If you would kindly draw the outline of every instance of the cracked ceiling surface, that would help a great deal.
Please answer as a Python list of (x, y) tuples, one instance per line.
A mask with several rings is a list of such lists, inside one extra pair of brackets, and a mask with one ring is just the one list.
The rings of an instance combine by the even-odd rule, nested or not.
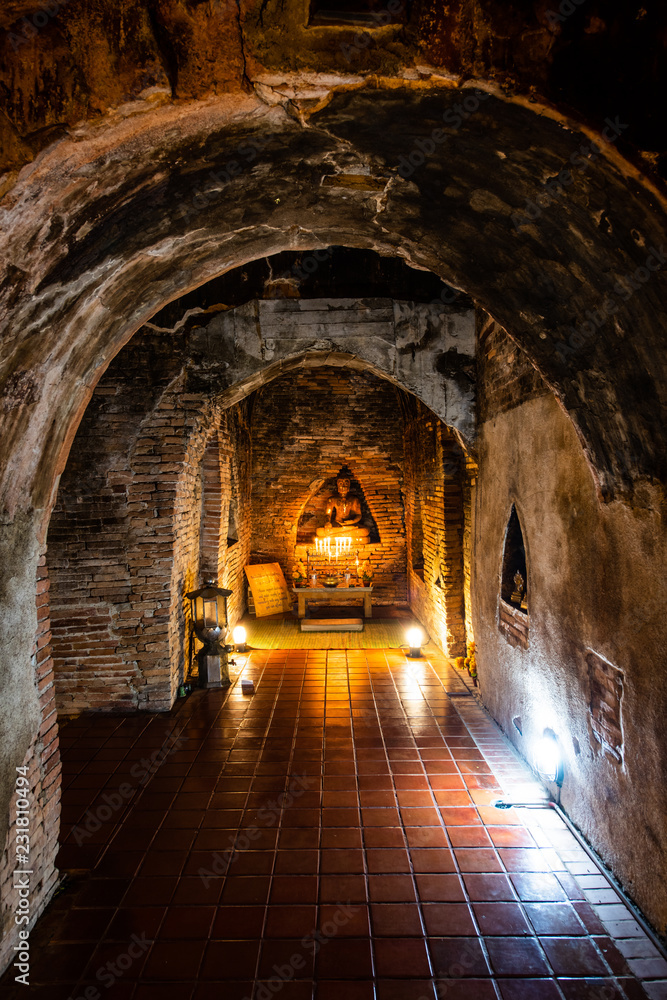
[[(665, 384), (661, 348), (664, 326), (664, 268), (647, 263), (660, 249), (665, 220), (660, 198), (617, 153), (611, 140), (593, 152), (590, 135), (527, 105), (487, 94), (479, 88), (379, 87), (376, 82), (361, 89), (334, 91), (313, 110), (272, 105), (241, 92), (213, 102), (168, 105), (86, 126), (46, 150), (4, 197), (2, 306), (6, 329), (1, 359), (12, 390), (4, 412), (6, 443), (16, 448), (6, 470), (7, 509), (31, 496), (36, 507), (46, 506), (71, 435), (99, 374), (130, 336), (166, 302), (243, 262), (285, 250), (341, 245), (398, 255), (466, 292), (506, 328), (525, 350), (570, 414), (590, 460), (602, 497), (630, 496), (635, 479), (666, 477), (662, 431), (654, 416), (664, 404)], [(545, 187), (576, 155), (580, 158), (565, 192), (544, 199)], [(613, 289), (640, 272), (649, 276), (627, 295)], [(582, 335), (589, 312), (605, 320)]]

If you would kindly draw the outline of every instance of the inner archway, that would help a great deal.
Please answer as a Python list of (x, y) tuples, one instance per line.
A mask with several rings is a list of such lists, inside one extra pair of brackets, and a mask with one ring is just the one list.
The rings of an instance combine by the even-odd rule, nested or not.
[[(472, 503), (469, 482), (475, 460), (463, 461), (461, 443), (472, 436), (474, 385), (462, 372), (474, 368), (475, 318), (467, 299), (445, 305), (449, 290), (404, 268), (400, 276), (413, 301), (377, 297), (380, 282), (398, 292), (396, 274), (375, 277), (374, 297), (351, 299), (304, 297), (275, 298), (275, 278), (261, 285), (268, 297), (225, 310), (182, 303), (183, 323), (159, 316), (129, 343), (101, 378), (73, 443), (48, 535), (53, 649), (59, 707), (67, 713), (93, 708), (162, 710), (170, 706), (193, 664), (188, 648), (189, 609), (182, 595), (211, 575), (233, 592), (229, 602), (230, 625), (238, 621), (246, 605), (244, 569), (248, 562), (279, 562), (287, 581), (300, 550), (299, 523), (309, 496), (349, 466), (355, 470), (372, 532), (361, 558), (373, 563), (375, 603), (411, 607), (449, 656), (466, 653), (464, 580), (470, 580), (470, 545), (463, 550), (464, 519), (470, 540)], [(416, 573), (407, 564), (405, 538), (421, 529), (426, 572)], [(444, 354), (458, 363), (435, 384), (419, 384), (419, 372)], [(248, 318), (263, 345), (249, 364)], [(413, 525), (415, 489), (424, 493), (423, 526)], [(236, 537), (231, 546), (225, 528), (234, 504)], [(421, 460), (428, 454), (429, 471), (425, 480)], [(449, 413), (457, 426), (451, 429), (441, 418)], [(294, 345), (310, 348), (295, 355)]]

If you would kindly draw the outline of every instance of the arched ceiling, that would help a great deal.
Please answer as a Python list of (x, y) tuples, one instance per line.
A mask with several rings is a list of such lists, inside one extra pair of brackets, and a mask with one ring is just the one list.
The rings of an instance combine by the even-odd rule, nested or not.
[[(1, 285), (4, 466), (2, 484), (5, 509), (46, 508), (76, 426), (100, 372), (133, 333), (166, 302), (240, 263), (283, 250), (341, 245), (398, 255), (468, 293), (520, 343), (570, 414), (596, 473), (602, 496), (629, 497), (637, 477), (664, 479), (667, 473), (662, 426), (665, 397), (664, 344), (665, 261), (660, 263), (666, 216), (660, 198), (613, 150), (613, 131), (592, 151), (590, 136), (535, 107), (455, 88), (381, 86), (335, 92), (321, 110), (279, 105), (270, 108), (255, 97), (235, 95), (202, 104), (162, 107), (84, 128), (50, 147), (23, 174), (4, 200)], [(566, 166), (572, 176), (561, 192), (544, 186)], [(572, 341), (572, 331), (604, 311), (601, 324)], [(539, 204), (534, 219), (526, 218), (526, 204)]]

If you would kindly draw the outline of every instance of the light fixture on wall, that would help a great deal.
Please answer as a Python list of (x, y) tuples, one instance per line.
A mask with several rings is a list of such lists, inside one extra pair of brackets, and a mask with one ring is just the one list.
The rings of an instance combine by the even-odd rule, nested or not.
[(415, 658), (422, 657), (421, 648), (424, 643), (424, 634), (420, 628), (415, 626), (408, 629), (405, 634), (406, 640), (409, 647), (409, 656)]
[(228, 624), (227, 611), (227, 598), (232, 595), (232, 591), (217, 587), (213, 580), (207, 580), (204, 587), (186, 594), (191, 603), (191, 620), (193, 632), (204, 645), (197, 655), (199, 667), (199, 687), (216, 688), (226, 687), (230, 685), (227, 654), (233, 648), (223, 643)]
[(247, 635), (246, 630), (242, 625), (237, 625), (234, 629), (232, 634), (233, 636), (233, 642), (236, 648), (236, 652), (241, 653), (246, 652), (246, 643)]
[(550, 729), (545, 729), (542, 737), (538, 739), (535, 745), (533, 756), (535, 769), (548, 781), (561, 786), (564, 778), (563, 758), (560, 743), (555, 733)]

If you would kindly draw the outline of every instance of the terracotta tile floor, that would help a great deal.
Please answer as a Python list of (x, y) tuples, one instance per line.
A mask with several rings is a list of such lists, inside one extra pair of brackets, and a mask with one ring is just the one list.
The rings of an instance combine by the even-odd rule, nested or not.
[[(256, 694), (197, 692), (168, 716), (83, 717), (62, 728), (64, 779), (61, 869), (71, 871), (70, 882), (33, 931), (32, 995), (49, 997), (204, 1000), (312, 1000), (492, 1000), (636, 1000), (647, 995), (664, 998), (665, 963), (608, 882), (552, 808), (497, 809), (491, 804), (501, 795), (534, 802), (544, 794), (444, 658), (410, 662), (397, 651), (302, 651), (253, 652), (243, 674), (255, 678)], [(3, 996), (24, 995), (5, 977)]]

